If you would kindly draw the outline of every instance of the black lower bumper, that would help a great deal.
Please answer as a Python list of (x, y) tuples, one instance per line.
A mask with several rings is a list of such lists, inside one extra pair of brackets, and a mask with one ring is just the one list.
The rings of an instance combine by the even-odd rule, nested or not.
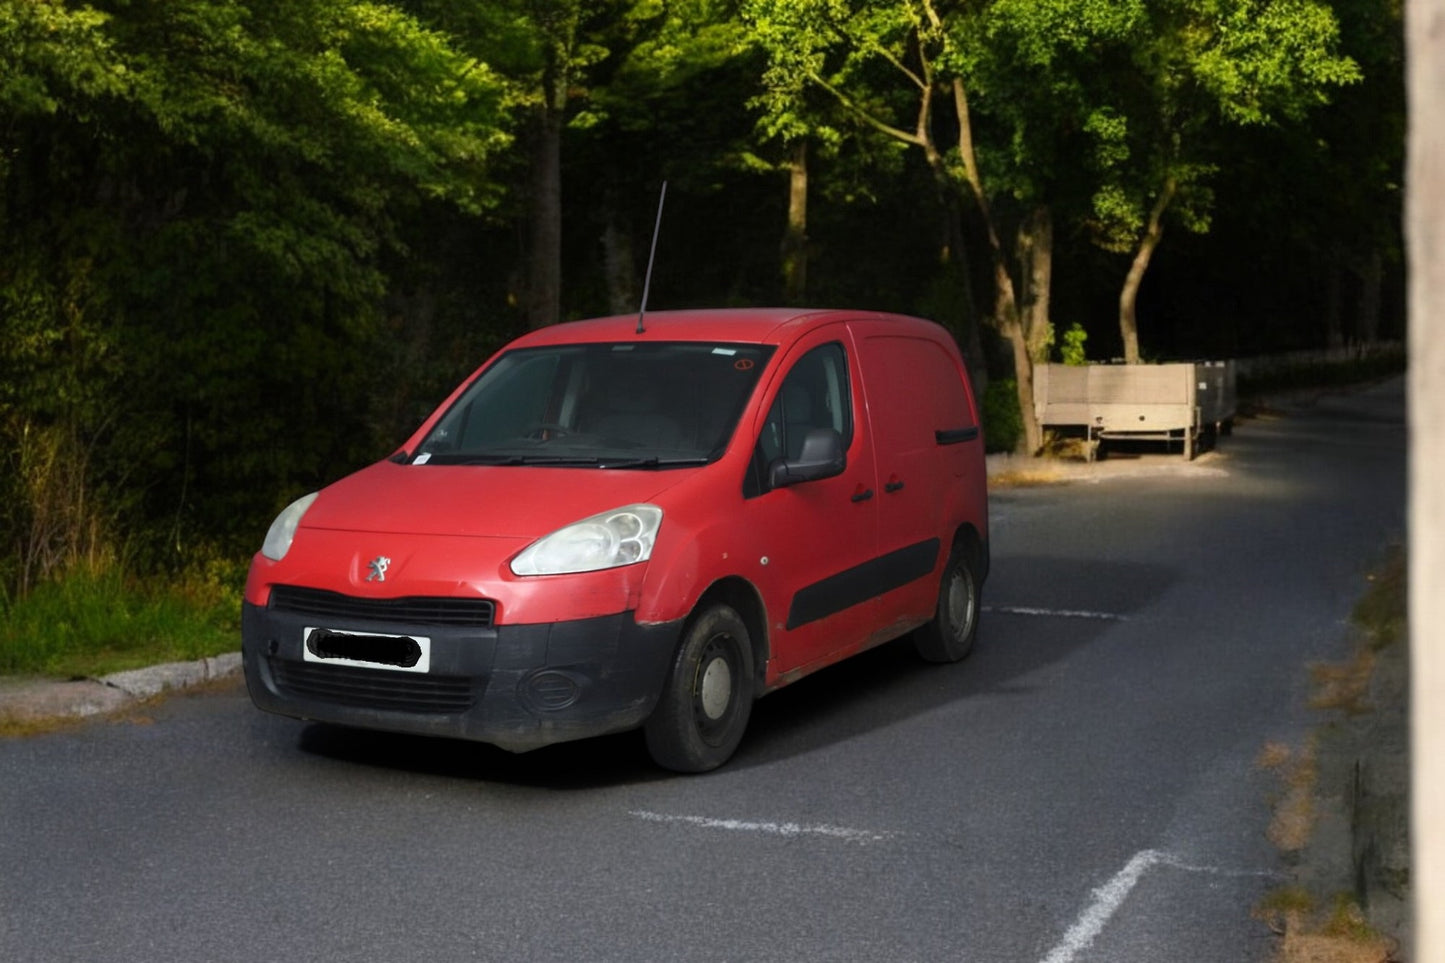
[(519, 752), (550, 744), (636, 728), (650, 715), (666, 682), (681, 623), (638, 625), (631, 612), (572, 622), (478, 628), (353, 621), (322, 626), (325, 630), (428, 639), (430, 664), (425, 672), (355, 666), (342, 659), (307, 660), (304, 653), (306, 629), (315, 627), (315, 619), (244, 603), (242, 617), (242, 649), (247, 686), (253, 702), (261, 709), (296, 718), (374, 729), (468, 739)]

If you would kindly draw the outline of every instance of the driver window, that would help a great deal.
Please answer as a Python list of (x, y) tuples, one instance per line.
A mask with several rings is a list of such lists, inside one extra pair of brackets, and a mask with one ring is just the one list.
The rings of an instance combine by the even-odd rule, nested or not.
[(845, 451), (851, 440), (851, 424), (846, 356), (841, 344), (832, 343), (816, 348), (804, 355), (787, 375), (770, 409), (757, 443), (744, 488), (744, 497), (753, 497), (766, 491), (769, 466), (779, 458), (794, 459), (800, 454), (806, 433), (812, 428), (832, 428), (842, 437)]

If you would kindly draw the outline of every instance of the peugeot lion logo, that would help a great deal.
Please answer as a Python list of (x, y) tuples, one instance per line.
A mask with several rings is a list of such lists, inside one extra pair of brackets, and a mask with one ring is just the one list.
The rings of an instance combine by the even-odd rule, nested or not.
[(378, 556), (368, 563), (370, 571), (365, 581), (370, 582), (384, 582), (387, 570), (392, 560), (384, 556)]

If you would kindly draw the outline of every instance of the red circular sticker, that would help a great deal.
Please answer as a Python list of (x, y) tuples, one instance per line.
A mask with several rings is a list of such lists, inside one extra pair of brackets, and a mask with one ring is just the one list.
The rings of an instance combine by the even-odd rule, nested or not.
[(744, 358), (735, 361), (734, 364), (735, 369), (741, 371), (746, 371), (751, 369), (754, 365), (753, 360)]

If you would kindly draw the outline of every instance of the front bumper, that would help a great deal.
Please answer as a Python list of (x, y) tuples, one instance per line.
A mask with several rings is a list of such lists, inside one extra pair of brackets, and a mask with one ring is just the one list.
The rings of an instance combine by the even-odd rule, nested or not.
[(355, 666), (339, 660), (305, 658), (305, 630), (318, 626), (317, 617), (244, 603), (242, 615), (242, 649), (247, 686), (253, 702), (261, 709), (296, 718), (382, 730), (457, 738), (489, 743), (514, 752), (638, 727), (651, 714), (664, 687), (682, 622), (639, 625), (630, 612), (573, 621), (486, 627), (429, 625), (352, 617), (333, 618), (320, 627), (334, 631), (429, 639), (429, 664), (425, 673)]

